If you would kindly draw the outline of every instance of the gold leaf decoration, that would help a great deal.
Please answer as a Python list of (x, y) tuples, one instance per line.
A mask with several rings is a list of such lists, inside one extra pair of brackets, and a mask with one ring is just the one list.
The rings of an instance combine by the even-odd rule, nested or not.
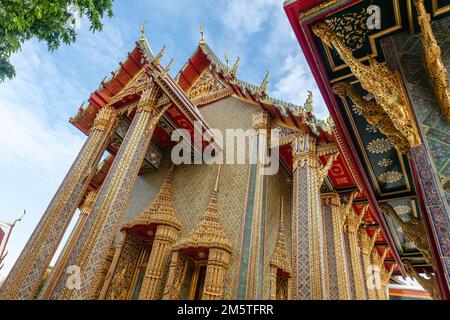
[(365, 9), (358, 13), (346, 13), (341, 16), (337, 17), (333, 17), (325, 21), (330, 25), (330, 26), (336, 33), (352, 51), (358, 50), (364, 46), (369, 30), (367, 26), (368, 15)]
[(391, 165), (392, 165), (393, 161), (391, 159), (385, 158), (381, 160), (379, 160), (377, 164), (382, 167), (387, 167)]
[(403, 177), (403, 176), (400, 172), (394, 171), (388, 171), (381, 174), (378, 179), (382, 182), (386, 184), (389, 184), (394, 183), (400, 181)]
[(371, 153), (375, 154), (379, 154), (384, 153), (392, 149), (394, 145), (393, 144), (389, 139), (385, 138), (380, 138), (370, 142), (367, 146), (368, 151)]

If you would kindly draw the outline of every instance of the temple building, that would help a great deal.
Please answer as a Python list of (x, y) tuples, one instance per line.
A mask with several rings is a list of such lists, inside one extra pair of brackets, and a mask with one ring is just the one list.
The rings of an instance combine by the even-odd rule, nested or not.
[[(198, 46), (174, 79), (169, 73), (171, 65), (160, 65), (165, 48), (155, 55), (143, 33), (118, 69), (105, 78), (70, 122), (86, 135), (86, 141), (0, 290), (1, 299), (124, 300), (186, 299), (359, 300), (389, 300), (388, 288), (394, 277), (411, 275), (429, 292), (415, 294), (423, 298), (448, 299), (448, 244), (449, 221), (444, 180), (440, 178), (436, 165), (446, 154), (426, 140), (446, 139), (449, 130), (445, 116), (449, 100), (431, 90), (436, 85), (411, 74), (408, 84), (399, 68), (407, 68), (411, 72), (425, 67), (430, 58), (408, 54), (400, 55), (397, 48), (420, 47), (425, 35), (433, 35), (426, 16), (393, 0), (394, 10), (388, 6), (389, 1), (287, 1), (285, 9), (331, 113), (330, 119), (322, 120), (315, 117), (312, 93), (302, 105), (294, 105), (269, 96), (270, 76), (268, 72), (259, 85), (250, 84), (238, 78), (240, 58), (235, 62), (221, 61), (205, 41), (202, 28)], [(369, 2), (380, 5), (382, 30), (364, 29), (368, 17), (362, 11)], [(250, 132), (247, 137), (233, 137), (245, 151), (243, 160), (228, 147), (220, 136), (233, 129)], [(72, 218), (77, 221), (54, 266), (46, 276), (50, 263)], [(208, 151), (213, 157), (220, 154), (236, 161), (232, 164), (208, 163), (200, 157)], [(446, 9), (438, 7), (435, 12), (445, 12), (433, 18), (433, 29), (448, 28), (443, 21)], [(433, 105), (414, 105), (426, 101), (419, 94), (426, 92)], [(443, 66), (444, 55), (434, 55), (442, 64), (434, 63), (432, 67)], [(174, 152), (187, 161), (180, 163), (174, 162)], [(390, 67), (381, 62), (388, 58), (395, 59)], [(266, 169), (275, 162), (276, 171)], [(438, 169), (444, 177), (447, 167)], [(409, 25), (407, 12), (413, 12)], [(415, 26), (413, 35), (406, 29)], [(392, 22), (401, 26), (385, 26)]]

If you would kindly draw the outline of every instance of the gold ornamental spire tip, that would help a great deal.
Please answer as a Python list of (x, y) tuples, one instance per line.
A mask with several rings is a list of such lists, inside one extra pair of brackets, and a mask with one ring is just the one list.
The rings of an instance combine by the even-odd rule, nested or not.
[(204, 31), (204, 22), (201, 22), (200, 27), (200, 32), (201, 36), (200, 43), (205, 43), (206, 41), (205, 42)]
[(142, 22), (140, 26), (140, 30), (139, 28), (141, 35), (141, 39), (145, 39), (145, 23), (149, 22), (147, 21), (149, 20), (146, 20)]
[(229, 64), (228, 51), (228, 47), (225, 51), (225, 59), (227, 71), (228, 74), (229, 72)]
[(221, 169), (221, 165), (220, 163), (218, 169), (215, 183), (214, 192), (218, 192), (218, 188), (220, 176)]
[(283, 224), (283, 220), (284, 204), (284, 199), (283, 195), (281, 195), (280, 208), (280, 226), (284, 225)]

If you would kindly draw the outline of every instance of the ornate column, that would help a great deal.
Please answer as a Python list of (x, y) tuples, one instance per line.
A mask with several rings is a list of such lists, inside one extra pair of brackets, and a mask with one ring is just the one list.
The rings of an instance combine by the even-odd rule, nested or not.
[(114, 130), (117, 119), (116, 112), (110, 108), (103, 108), (98, 113), (85, 143), (59, 188), (27, 243), (1, 288), (0, 299), (30, 299), (33, 295), (40, 280), (47, 268), (55, 252), (91, 178), (109, 142), (111, 134)]
[(322, 207), (324, 223), (327, 254), (328, 281), (329, 285), (330, 299), (343, 300), (347, 300), (351, 299), (349, 278), (348, 273), (348, 264), (345, 250), (344, 239), (344, 227), (345, 213), (344, 213), (346, 206), (341, 205), (339, 194), (335, 193), (322, 194)]
[(50, 299), (57, 284), (64, 271), (70, 255), (77, 242), (79, 241), (80, 234), (83, 228), (87, 218), (92, 209), (95, 200), (98, 194), (98, 191), (90, 191), (87, 195), (80, 210), (80, 214), (76, 224), (73, 230), (52, 270), (50, 275), (43, 286), (40, 294), (38, 299)]
[(171, 199), (171, 190), (173, 174), (173, 167), (167, 175), (159, 193), (155, 200), (150, 207), (140, 214), (138, 220), (148, 225), (157, 224), (155, 235), (142, 286), (139, 296), (139, 300), (153, 300), (160, 299), (162, 294), (163, 278), (170, 261), (170, 254), (173, 243), (177, 240), (181, 227), (181, 223), (175, 215)]
[(361, 265), (360, 253), (360, 249), (358, 243), (357, 234), (364, 214), (358, 215), (352, 207), (346, 219), (344, 229), (346, 233), (348, 243), (348, 247), (350, 255), (350, 260), (353, 279), (354, 289), (355, 294), (354, 298), (358, 300), (365, 300), (366, 298), (363, 273)]
[[(103, 258), (106, 254), (118, 227), (118, 223), (124, 211), (131, 190), (134, 184), (154, 130), (159, 120), (167, 108), (157, 109), (156, 104), (160, 92), (154, 83), (150, 83), (142, 93), (135, 116), (102, 186), (90, 216), (83, 231), (75, 251), (81, 253), (77, 256), (76, 263), (82, 268), (81, 277), (81, 286), (79, 290), (73, 288), (71, 297), (75, 299), (86, 299), (93, 298), (101, 277), (99, 270)], [(98, 224), (98, 228), (90, 228), (97, 222), (102, 222)]]
[(243, 250), (241, 258), (241, 266), (246, 266), (241, 269), (238, 294), (238, 299), (247, 299), (251, 300), (258, 299), (262, 299), (263, 255), (263, 250), (265, 241), (264, 236), (264, 227), (265, 195), (267, 179), (264, 173), (264, 166), (266, 165), (267, 153), (269, 149), (267, 135), (270, 130), (270, 123), (269, 114), (265, 111), (261, 111), (253, 114), (253, 128), (257, 133), (252, 139), (251, 149), (253, 162), (250, 169), (249, 192), (245, 224), (250, 225), (249, 232), (244, 235), (244, 243), (248, 250)]
[(389, 249), (390, 248), (384, 248), (384, 250), (382, 256), (379, 255), (377, 249), (374, 247), (372, 250), (371, 255), (372, 263), (376, 269), (375, 280), (377, 292), (377, 299), (379, 300), (383, 300), (385, 299), (385, 295), (383, 291), (382, 280), (382, 273), (385, 269), (384, 265), (384, 261)]
[(211, 248), (209, 251), (204, 288), (202, 298), (204, 300), (219, 300), (223, 298), (224, 293), (225, 279), (230, 262), (231, 252), (227, 250), (223, 250), (222, 248)]
[(365, 276), (365, 286), (367, 290), (367, 295), (369, 300), (377, 300), (376, 283), (374, 283), (375, 271), (370, 261), (370, 254), (374, 246), (376, 240), (379, 234), (380, 230), (378, 227), (370, 237), (365, 228), (360, 228), (359, 233), (360, 246), (361, 250), (363, 267), (363, 272)]
[(319, 189), (320, 185), (319, 164), (316, 147), (317, 142), (315, 137), (306, 133), (300, 133), (292, 143), (293, 161), (293, 205), (292, 228), (292, 266), (293, 270), (292, 287), (291, 293), (294, 300), (318, 300), (327, 299), (328, 295), (326, 291), (324, 251), (323, 240), (323, 225)]

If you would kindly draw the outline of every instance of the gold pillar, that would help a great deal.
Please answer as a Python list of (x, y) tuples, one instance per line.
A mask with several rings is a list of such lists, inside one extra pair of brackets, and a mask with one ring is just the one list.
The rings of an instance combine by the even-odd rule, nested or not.
[(85, 143), (59, 188), (27, 243), (2, 286), (0, 292), (0, 299), (31, 299), (55, 252), (90, 180), (109, 142), (111, 134), (114, 130), (117, 119), (116, 112), (111, 108), (103, 108), (98, 113)]
[(351, 265), (353, 279), (355, 298), (358, 300), (365, 300), (366, 298), (365, 290), (364, 285), (364, 281), (361, 264), (360, 253), (360, 249), (358, 244), (357, 233), (363, 217), (363, 215), (358, 215), (352, 207), (346, 220), (344, 229), (346, 233), (349, 245)]
[[(106, 254), (118, 227), (119, 222), (122, 216), (132, 188), (135, 182), (145, 154), (156, 126), (167, 107), (157, 108), (157, 100), (160, 95), (160, 89), (153, 83), (149, 83), (147, 88), (143, 90), (134, 118), (101, 188), (98, 196), (82, 234), (81, 240), (75, 251), (79, 252), (75, 263), (82, 268), (80, 289), (72, 289), (69, 295), (71, 299), (90, 299), (94, 298), (102, 276), (100, 270), (102, 260)], [(67, 292), (68, 288), (62, 289)]]
[(363, 265), (363, 272), (365, 276), (365, 285), (367, 289), (368, 299), (371, 300), (377, 300), (376, 283), (374, 277), (376, 276), (372, 265), (370, 261), (370, 253), (371, 253), (377, 237), (380, 231), (379, 227), (374, 231), (373, 235), (370, 237), (365, 229), (366, 228), (359, 228), (359, 237), (362, 257)]
[(349, 278), (348, 273), (348, 265), (344, 242), (344, 220), (341, 218), (346, 207), (341, 204), (339, 194), (333, 192), (333, 193), (322, 194), (322, 208), (324, 217), (325, 239), (327, 251), (327, 259), (328, 279), (330, 295), (330, 299), (347, 300), (351, 299)]
[(229, 267), (231, 255), (229, 251), (218, 248), (211, 248), (209, 251), (206, 273), (204, 288), (202, 298), (202, 300), (218, 300), (222, 299), (224, 295), (225, 279), (227, 271)]
[(292, 233), (292, 266), (293, 270), (292, 279), (292, 289), (291, 291), (293, 300), (320, 300), (328, 298), (326, 287), (325, 268), (323, 237), (323, 226), (319, 188), (320, 188), (319, 160), (317, 154), (317, 142), (315, 137), (306, 133), (299, 133), (292, 143), (293, 161), (293, 200)]
[(152, 247), (141, 290), (139, 296), (139, 300), (153, 300), (160, 299), (161, 297), (164, 273), (169, 262), (170, 256), (170, 252), (172, 245), (178, 237), (179, 229), (169, 225), (161, 225), (163, 224), (157, 226), (155, 236)]
[(39, 296), (39, 299), (50, 299), (57, 284), (61, 276), (65, 272), (65, 267), (69, 259), (69, 257), (74, 248), (76, 244), (79, 240), (80, 234), (83, 228), (87, 218), (92, 209), (95, 200), (98, 194), (98, 190), (94, 191), (90, 191), (87, 195), (80, 210), (80, 214), (76, 224), (69, 238), (52, 270), (50, 275), (44, 285)]

